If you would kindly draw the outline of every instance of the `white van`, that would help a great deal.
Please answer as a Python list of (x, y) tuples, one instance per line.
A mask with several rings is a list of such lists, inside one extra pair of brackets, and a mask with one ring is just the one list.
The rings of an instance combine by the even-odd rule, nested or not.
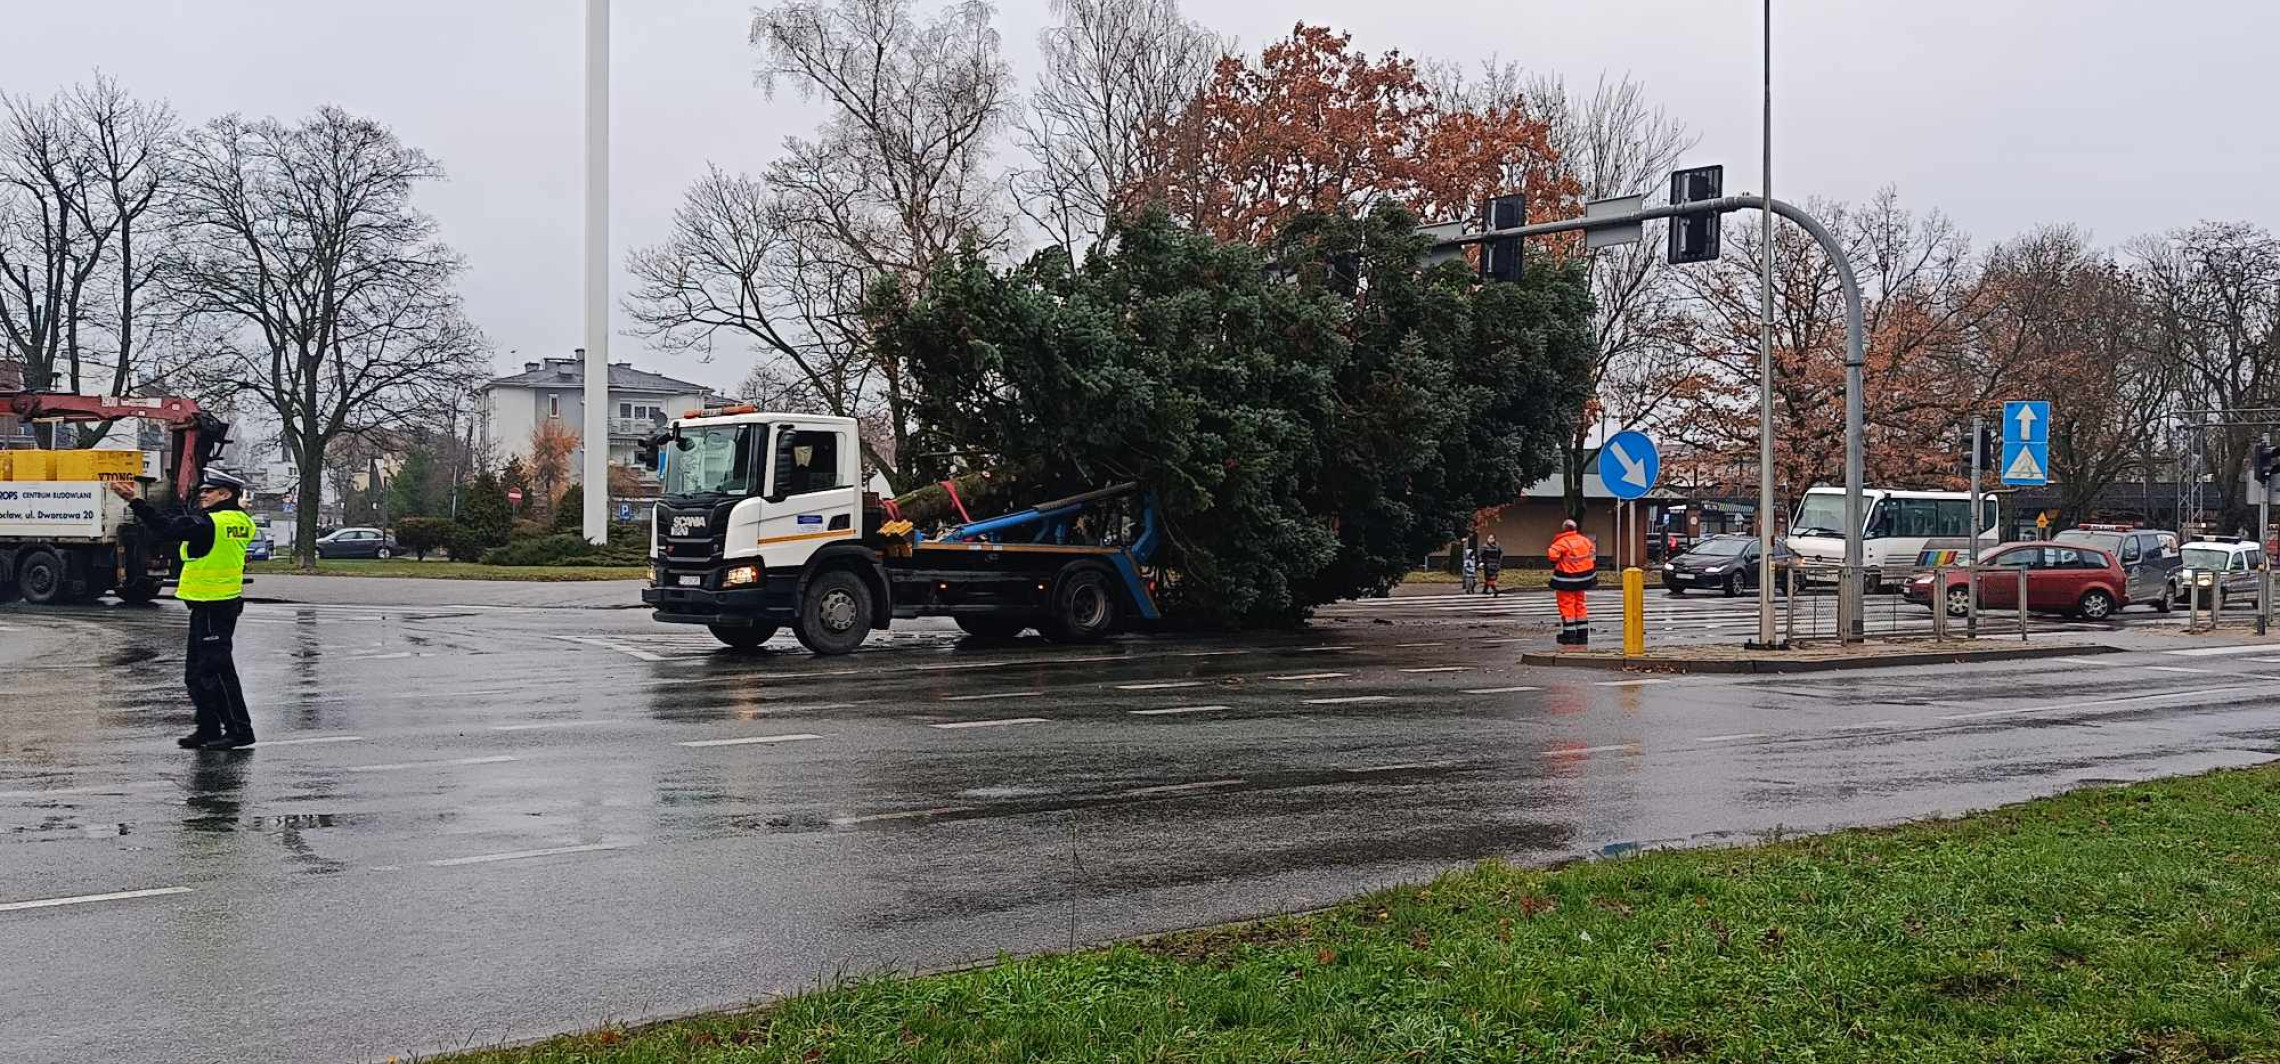
[[(1870, 591), (1902, 585), (1918, 567), (1918, 558), (1926, 550), (1966, 550), (1972, 543), (1969, 493), (1954, 491), (1916, 491), (1872, 488), (1863, 490), (1864, 565)], [(1845, 492), (1841, 487), (1810, 488), (1796, 511), (1786, 542), (1802, 563), (1799, 578), (1833, 583), (1834, 568), (1843, 565)], [(1978, 542), (1982, 549), (1997, 541), (1997, 503), (1993, 497), (1983, 497)]]

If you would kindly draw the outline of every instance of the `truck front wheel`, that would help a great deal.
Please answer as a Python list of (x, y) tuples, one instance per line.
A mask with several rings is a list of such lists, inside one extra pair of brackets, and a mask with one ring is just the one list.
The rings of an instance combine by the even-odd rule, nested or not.
[(1040, 630), (1050, 641), (1070, 643), (1095, 642), (1115, 632), (1121, 612), (1117, 589), (1111, 585), (1108, 574), (1097, 568), (1084, 567), (1065, 574), (1055, 588), (1051, 607), (1040, 626)]
[(858, 573), (845, 569), (831, 569), (816, 575), (810, 582), (800, 602), (793, 631), (801, 644), (818, 655), (838, 655), (853, 652), (868, 638), (873, 610), (870, 590)]
[(755, 649), (763, 645), (777, 633), (778, 627), (772, 624), (742, 626), (720, 625), (708, 625), (708, 629), (715, 638), (728, 647), (741, 650)]
[(26, 602), (32, 605), (49, 605), (65, 598), (67, 576), (63, 559), (52, 551), (42, 549), (33, 551), (22, 557), (18, 565), (17, 582), (20, 593)]

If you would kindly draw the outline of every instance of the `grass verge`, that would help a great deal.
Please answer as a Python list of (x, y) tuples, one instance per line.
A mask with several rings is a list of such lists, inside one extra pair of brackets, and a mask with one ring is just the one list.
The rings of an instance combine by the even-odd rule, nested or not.
[[(1506, 568), (1499, 573), (1499, 585), (1501, 590), (1542, 590), (1549, 587), (1550, 569), (1522, 569)], [(1461, 577), (1441, 569), (1413, 571), (1403, 577), (1402, 583), (1410, 584), (1457, 585), (1461, 583)]]
[(607, 1028), (518, 1048), (448, 1058), (455, 1064), (617, 1064), (904, 1061), (1198, 1062), (1527, 1061), (2026, 1061), (2147, 1062), (2280, 1058), (2280, 771), (2263, 768), (2124, 787), (2091, 789), (1953, 821), (1842, 833), (1743, 849), (1655, 853), (1534, 872), (1493, 863), (1326, 911), (922, 978), (868, 980), (749, 1010), (633, 1028)]
[[(534, 582), (552, 582), (644, 579), (650, 574), (646, 567), (596, 566), (497, 566), (466, 562), (430, 561), (401, 558), (384, 560), (320, 560), (313, 575), (328, 576), (414, 578), (458, 580), (493, 580)], [(247, 572), (256, 575), (312, 575), (286, 560), (247, 563)]]

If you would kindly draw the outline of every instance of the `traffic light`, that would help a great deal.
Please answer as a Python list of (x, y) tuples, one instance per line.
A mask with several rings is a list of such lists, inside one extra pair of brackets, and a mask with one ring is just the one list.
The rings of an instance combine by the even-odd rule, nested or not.
[(2251, 468), (2258, 483), (2269, 485), (2276, 473), (2280, 473), (2280, 449), (2275, 449), (2267, 438), (2260, 437), (2253, 442), (2253, 448)]
[[(1485, 240), (1482, 245), (1479, 266), (1481, 278), (1518, 283), (1522, 275), (1522, 239), (1516, 236)], [(1490, 231), (1520, 228), (1526, 224), (1525, 198), (1519, 194), (1494, 197), (1485, 205), (1486, 227)]]
[[(1715, 212), (1672, 218), (1669, 226), (1668, 261), (1673, 264), (1713, 261), (1720, 257), (1720, 215)], [(1672, 172), (1671, 178), (1671, 204), (1680, 205), (1718, 198), (1722, 195), (1723, 166), (1708, 166)]]

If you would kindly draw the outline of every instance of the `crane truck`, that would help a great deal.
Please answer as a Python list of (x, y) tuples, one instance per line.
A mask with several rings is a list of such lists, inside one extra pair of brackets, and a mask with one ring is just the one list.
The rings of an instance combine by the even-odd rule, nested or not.
[(228, 440), (226, 426), (190, 399), (96, 396), (25, 390), (19, 366), (0, 362), (0, 411), (26, 423), (104, 423), (133, 418), (156, 423), (168, 430), (168, 445), (150, 470), (142, 451), (0, 449), (0, 602), (19, 597), (34, 605), (86, 601), (110, 592), (131, 603), (156, 599), (173, 570), (173, 547), (133, 520), (130, 509), (107, 489), (103, 480), (128, 476), (155, 482), (146, 492), (157, 505), (190, 505), (207, 463), (217, 457)]
[(1145, 570), (1162, 541), (1155, 499), (1135, 484), (1119, 484), (979, 520), (960, 510), (961, 523), (930, 536), (862, 484), (858, 424), (851, 418), (768, 412), (741, 405), (700, 409), (668, 423), (646, 447), (656, 452), (664, 493), (652, 512), (651, 585), (642, 594), (656, 621), (703, 625), (730, 648), (756, 648), (787, 626), (812, 653), (847, 654), (896, 619), (945, 615), (976, 638), (1011, 638), (1033, 627), (1055, 642), (1088, 642), (1104, 638), (1132, 619), (1154, 620), (1160, 614)]

